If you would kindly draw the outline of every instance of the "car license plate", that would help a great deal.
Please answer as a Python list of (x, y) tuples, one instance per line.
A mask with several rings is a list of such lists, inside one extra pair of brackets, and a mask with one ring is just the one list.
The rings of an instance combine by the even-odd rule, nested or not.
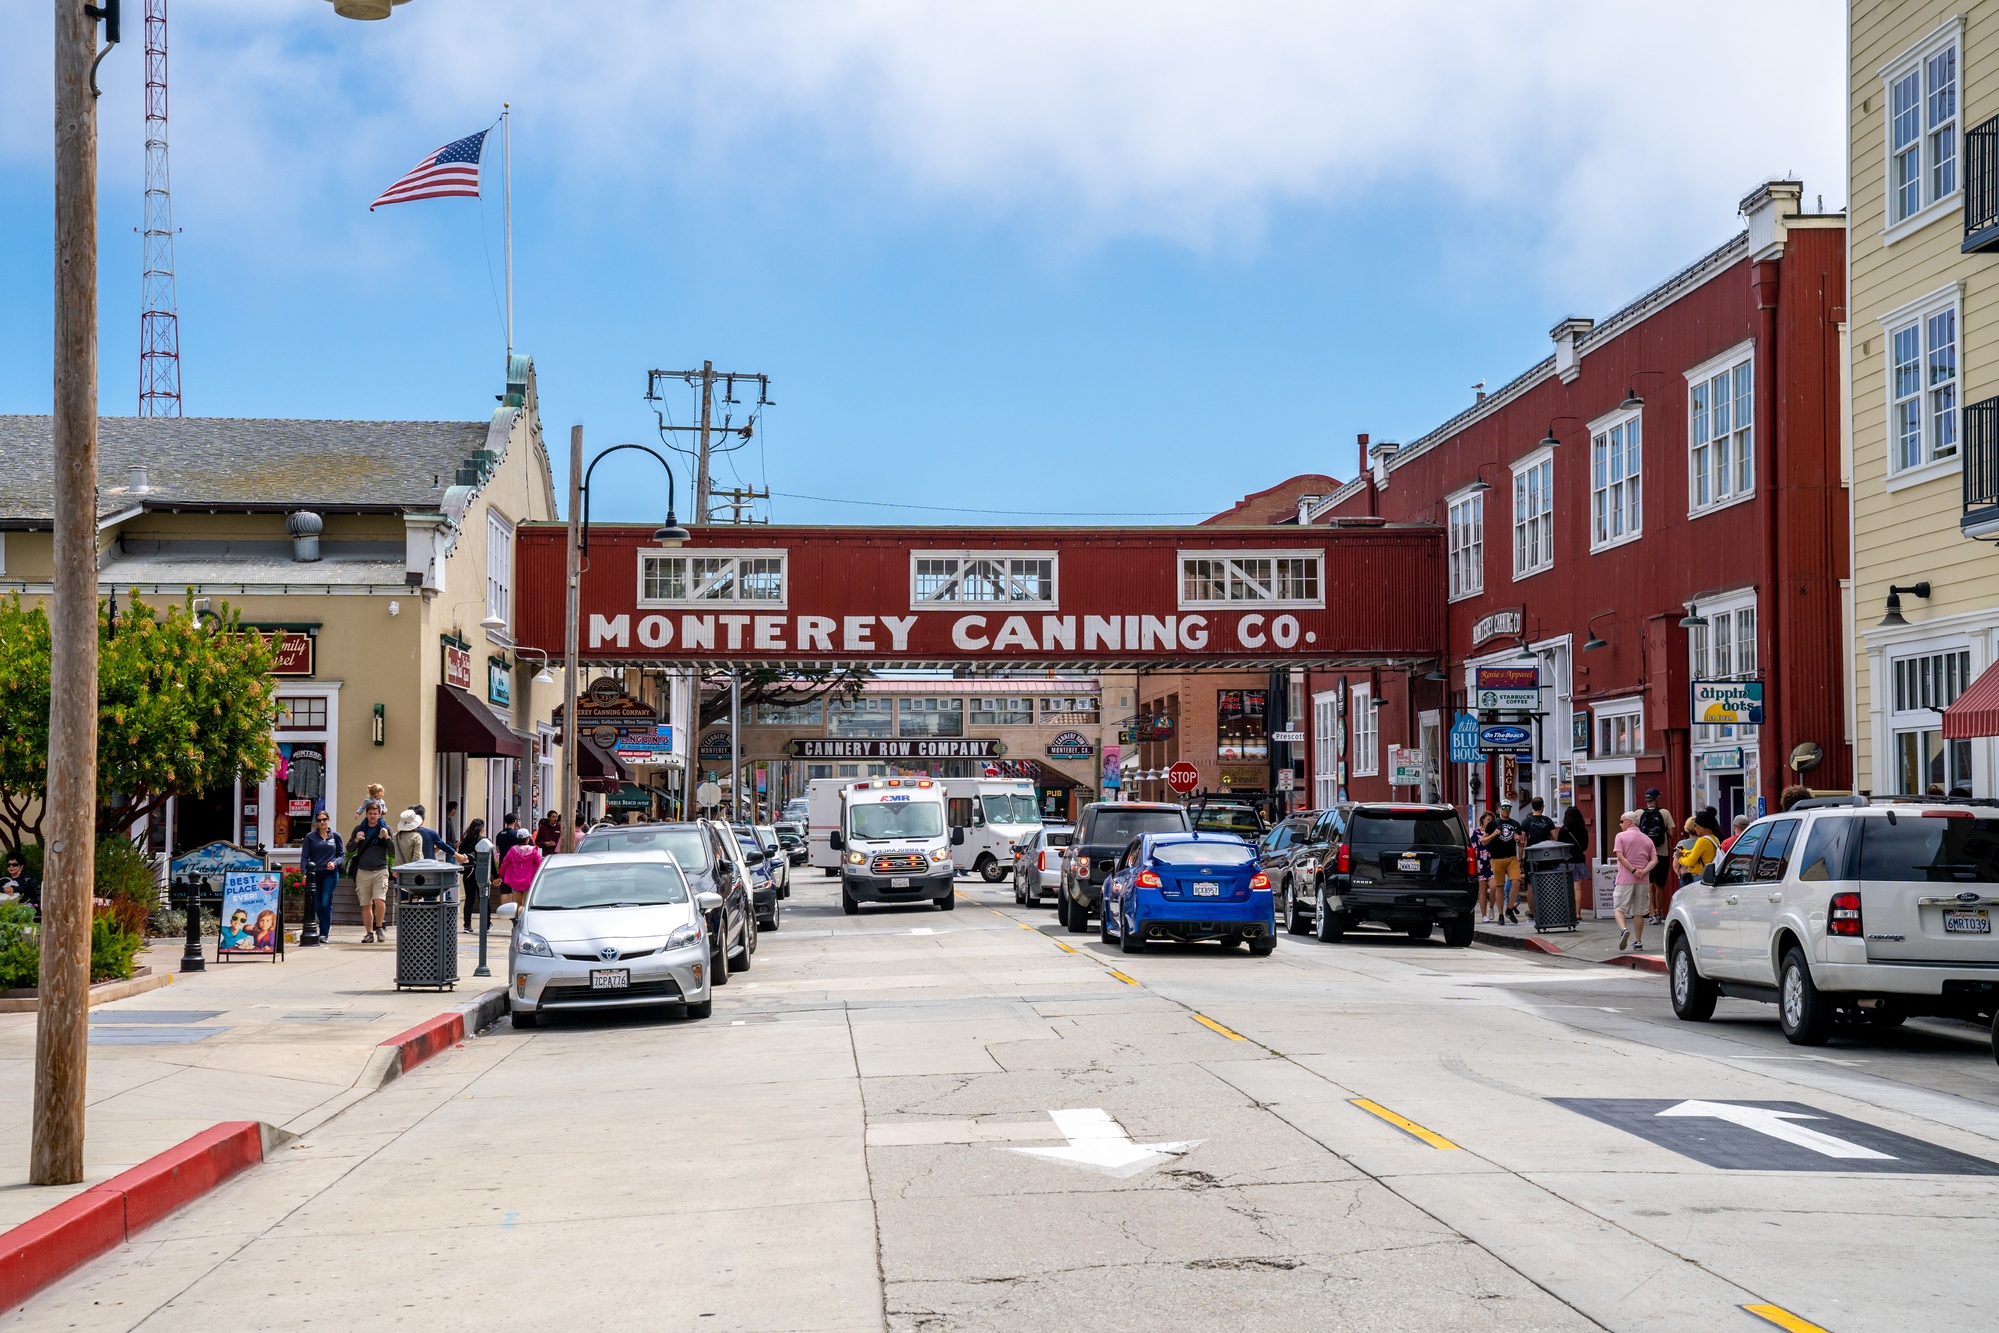
[(1398, 855), (1397, 864), (1398, 871), (1411, 872), (1420, 872), (1424, 866), (1420, 855), (1408, 854)]
[(1193, 885), (1193, 894), (1197, 897), (1219, 897), (1221, 890), (1219, 883), (1203, 882), (1198, 882)]
[(590, 972), (591, 990), (616, 990), (629, 988), (630, 969), (595, 969)]
[(906, 876), (902, 877), (894, 877), (890, 879), (889, 886), (893, 889), (901, 889), (910, 887), (910, 878)]
[(1948, 909), (1942, 914), (1945, 933), (1968, 933), (1991, 934), (1991, 923), (1988, 913), (1983, 910)]

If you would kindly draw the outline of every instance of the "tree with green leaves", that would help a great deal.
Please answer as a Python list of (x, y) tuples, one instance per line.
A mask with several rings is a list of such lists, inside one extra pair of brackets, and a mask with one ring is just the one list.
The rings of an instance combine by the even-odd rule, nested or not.
[[(101, 835), (111, 835), (146, 817), (174, 796), (198, 794), (235, 781), (237, 774), (259, 781), (276, 762), (270, 733), (277, 713), (273, 647), (260, 633), (244, 631), (236, 611), (196, 615), (191, 597), (162, 613), (134, 595), (113, 621), (108, 605), (99, 604), (98, 827)], [(0, 603), (0, 845), (15, 847), (40, 836), (46, 781), (51, 664), (49, 622), (42, 606), (24, 604), (18, 593)]]
[[(755, 704), (795, 708), (822, 698), (843, 697), (850, 702), (859, 698), (873, 672), (865, 666), (838, 666), (808, 669), (762, 666), (739, 669), (741, 705), (746, 714)], [(729, 675), (716, 673), (703, 677), (703, 692), (699, 703), (697, 732), (728, 718), (731, 701)]]

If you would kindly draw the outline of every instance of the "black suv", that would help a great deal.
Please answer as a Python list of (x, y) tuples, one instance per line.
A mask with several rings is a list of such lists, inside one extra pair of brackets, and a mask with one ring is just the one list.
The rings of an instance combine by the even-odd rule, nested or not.
[(745, 864), (750, 856), (727, 826), (715, 821), (698, 821), (597, 827), (579, 837), (576, 852), (663, 850), (675, 857), (694, 892), (714, 891), (723, 898), (723, 906), (707, 916), (713, 984), (727, 984), (729, 973), (748, 970), (757, 947), (758, 929), (750, 879)]
[[(1426, 940), (1441, 923), (1446, 945), (1466, 948), (1472, 943), (1476, 914), (1476, 866), (1461, 813), (1452, 806), (1387, 803), (1354, 803), (1324, 813), (1314, 831), (1324, 838), (1324, 861), (1314, 883), (1313, 931), (1322, 942), (1338, 942), (1351, 927), (1370, 920)], [(1294, 886), (1303, 887), (1294, 871)]]
[(1176, 804), (1125, 802), (1086, 804), (1078, 821), (1070, 856), (1066, 858), (1062, 885), (1057, 898), (1057, 918), (1072, 934), (1085, 932), (1092, 912), (1099, 912), (1103, 883), (1114, 872), (1117, 860), (1136, 837), (1144, 834), (1192, 831), (1186, 808)]

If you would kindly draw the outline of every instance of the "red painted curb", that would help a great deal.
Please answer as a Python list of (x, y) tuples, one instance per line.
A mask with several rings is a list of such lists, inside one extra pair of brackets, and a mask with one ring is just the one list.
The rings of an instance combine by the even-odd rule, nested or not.
[(464, 1012), (454, 1010), (437, 1016), (384, 1041), (380, 1045), (400, 1048), (400, 1072), (407, 1072), (440, 1052), (466, 1039)]
[(1541, 936), (1528, 936), (1522, 942), (1522, 947), (1529, 951), (1536, 951), (1549, 954), (1560, 955), (1564, 952), (1559, 946)]
[(13, 1307), (87, 1261), (108, 1250), (262, 1158), (262, 1127), (257, 1121), (222, 1123), (0, 1234), (0, 1306)]
[(1631, 969), (1663, 974), (1667, 971), (1666, 960), (1660, 956), (1636, 954), (1625, 954), (1606, 960), (1611, 965), (1625, 967)]

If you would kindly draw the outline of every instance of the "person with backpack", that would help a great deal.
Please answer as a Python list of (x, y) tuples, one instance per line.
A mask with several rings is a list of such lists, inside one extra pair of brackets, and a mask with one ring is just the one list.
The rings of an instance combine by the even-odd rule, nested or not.
[(1584, 920), (1586, 911), (1594, 908), (1594, 881), (1589, 850), (1589, 833), (1583, 817), (1574, 805), (1565, 810), (1557, 838), (1568, 847), (1576, 904), (1576, 921)]
[(362, 943), (385, 942), (390, 869), (397, 860), (395, 834), (383, 817), (383, 808), (371, 801), (364, 803), (362, 822), (352, 832), (347, 841), (345, 865), (354, 880), (364, 931)]
[(1661, 791), (1657, 787), (1647, 789), (1636, 827), (1654, 843), (1655, 855), (1648, 870), (1650, 907), (1649, 922), (1663, 923), (1670, 895), (1667, 885), (1670, 866), (1667, 854), (1672, 831), (1676, 826), (1673, 813), (1660, 805)]

